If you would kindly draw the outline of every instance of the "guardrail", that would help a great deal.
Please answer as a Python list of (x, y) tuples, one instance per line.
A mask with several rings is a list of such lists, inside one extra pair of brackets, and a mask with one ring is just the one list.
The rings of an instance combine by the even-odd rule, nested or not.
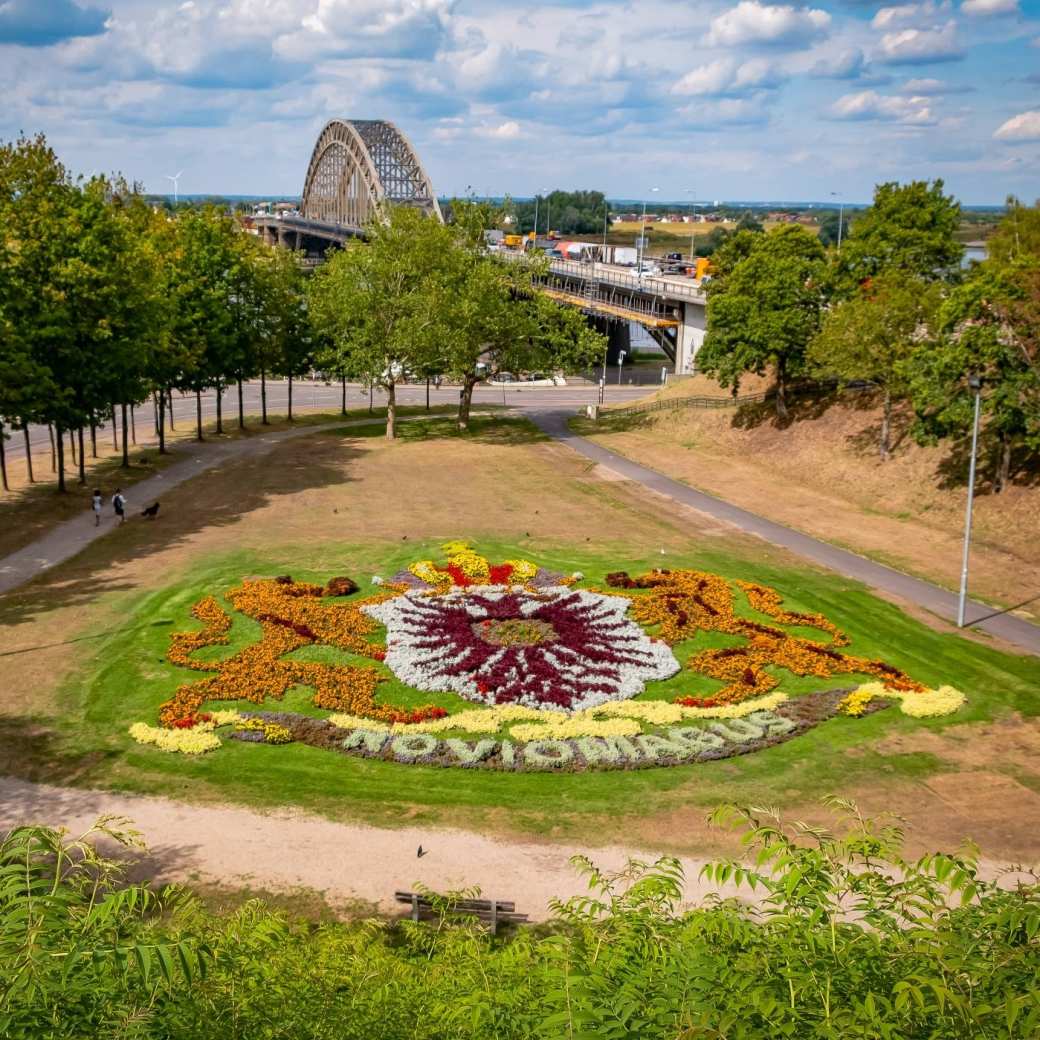
[(599, 413), (602, 418), (633, 414), (638, 414), (689, 408), (719, 409), (737, 407), (743, 404), (762, 403), (775, 397), (775, 389), (759, 393), (739, 396), (721, 397), (677, 397), (626, 406), (622, 408), (610, 409)]
[[(587, 281), (598, 281), (618, 287), (674, 299), (679, 299), (703, 305), (707, 300), (703, 290), (693, 285), (654, 276), (640, 276), (599, 263), (547, 257), (552, 273), (577, 277)], [(528, 255), (507, 250), (499, 250), (494, 254), (512, 260)]]

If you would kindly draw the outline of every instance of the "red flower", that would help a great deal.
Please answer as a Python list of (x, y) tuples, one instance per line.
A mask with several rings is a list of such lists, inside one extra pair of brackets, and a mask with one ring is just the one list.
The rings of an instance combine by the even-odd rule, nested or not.
[(455, 586), (462, 587), (468, 587), (476, 584), (473, 580), (467, 576), (457, 564), (449, 563), (443, 570), (450, 575)]
[(489, 584), (507, 584), (513, 572), (513, 565), (506, 563), (489, 566)]
[(681, 706), (699, 708), (705, 708), (718, 707), (720, 703), (716, 698), (700, 698), (689, 696), (679, 696), (674, 699), (673, 703)]

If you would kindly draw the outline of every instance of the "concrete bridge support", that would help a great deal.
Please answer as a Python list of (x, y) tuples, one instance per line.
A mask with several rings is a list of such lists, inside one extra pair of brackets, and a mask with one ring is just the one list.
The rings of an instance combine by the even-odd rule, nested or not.
[(695, 358), (704, 340), (706, 329), (706, 305), (699, 303), (685, 302), (680, 305), (681, 322), (677, 329), (675, 367), (675, 374), (691, 374), (695, 372)]
[(608, 340), (607, 351), (607, 364), (614, 367), (618, 364), (621, 350), (625, 352), (626, 358), (630, 359), (632, 352), (630, 328), (628, 322), (602, 317), (589, 317), (589, 322), (597, 331), (606, 336)]

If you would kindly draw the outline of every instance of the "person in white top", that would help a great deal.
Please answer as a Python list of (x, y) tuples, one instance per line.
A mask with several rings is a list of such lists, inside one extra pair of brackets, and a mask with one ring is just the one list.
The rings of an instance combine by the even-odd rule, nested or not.
[(92, 507), (95, 517), (95, 526), (99, 526), (103, 504), (101, 489), (95, 489), (93, 493), (92, 502)]

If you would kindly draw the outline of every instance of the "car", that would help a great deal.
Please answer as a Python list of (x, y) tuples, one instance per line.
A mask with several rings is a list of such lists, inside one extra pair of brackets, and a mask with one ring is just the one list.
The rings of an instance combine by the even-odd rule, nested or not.
[(640, 276), (652, 276), (659, 275), (661, 271), (657, 264), (646, 261), (644, 261), (637, 266), (636, 273)]

